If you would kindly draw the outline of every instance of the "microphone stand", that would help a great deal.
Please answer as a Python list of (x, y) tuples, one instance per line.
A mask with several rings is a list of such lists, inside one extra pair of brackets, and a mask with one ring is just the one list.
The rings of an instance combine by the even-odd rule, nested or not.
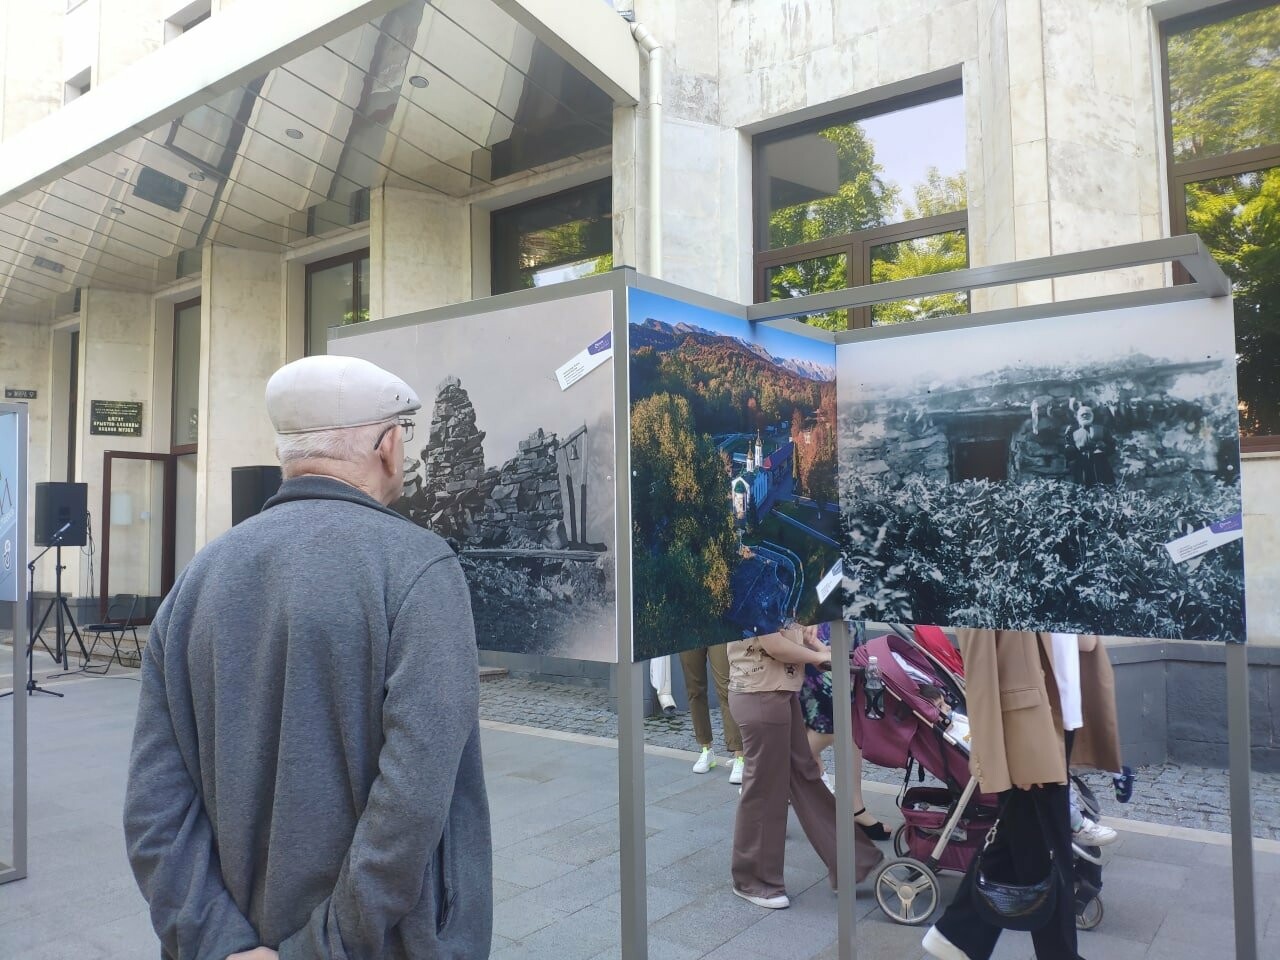
[[(45, 616), (40, 625), (33, 630), (28, 640), (26, 654), (28, 665), (28, 678), (25, 688), (29, 696), (37, 692), (61, 698), (65, 695), (42, 687), (34, 680), (33, 655), (34, 646), (38, 638), (48, 653), (47, 645), (40, 635), (40, 630), (48, 616), (50, 610), (46, 610)], [(35, 570), (38, 560), (53, 547), (49, 546), (28, 563), (29, 578), (28, 605), (28, 624), (33, 623), (35, 602), (34, 596)], [(15, 691), (11, 690), (0, 693), (0, 698), (7, 696)]]

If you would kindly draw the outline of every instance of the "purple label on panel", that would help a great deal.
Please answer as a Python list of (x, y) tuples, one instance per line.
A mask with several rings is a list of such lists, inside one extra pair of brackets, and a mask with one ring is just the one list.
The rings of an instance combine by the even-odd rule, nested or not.
[(589, 355), (595, 355), (605, 351), (611, 349), (611, 332), (608, 332), (591, 344), (588, 349)]
[(1235, 530), (1242, 530), (1242, 514), (1238, 513), (1234, 515), (1211, 524), (1210, 529), (1212, 533), (1223, 533)]

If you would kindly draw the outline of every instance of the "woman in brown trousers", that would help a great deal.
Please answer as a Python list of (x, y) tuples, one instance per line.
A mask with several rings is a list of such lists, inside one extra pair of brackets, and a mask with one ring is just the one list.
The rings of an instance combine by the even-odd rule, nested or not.
[[(809, 748), (803, 717), (797, 695), (804, 679), (804, 664), (811, 663), (830, 670), (829, 651), (817, 638), (817, 628), (788, 624), (778, 632), (729, 643), (729, 705), (742, 733), (746, 772), (736, 817), (732, 861), (733, 893), (752, 903), (772, 910), (790, 906), (783, 882), (788, 800), (809, 840), (828, 869), (833, 889), (836, 885), (836, 800), (821, 779), (821, 771)], [(854, 830), (858, 882), (864, 879), (884, 856), (861, 831)]]

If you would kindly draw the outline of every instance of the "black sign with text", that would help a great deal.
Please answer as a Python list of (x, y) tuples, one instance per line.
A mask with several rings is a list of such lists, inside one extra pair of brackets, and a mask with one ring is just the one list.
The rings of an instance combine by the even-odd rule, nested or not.
[(142, 414), (143, 404), (139, 402), (93, 400), (91, 404), (90, 435), (109, 435), (131, 437), (142, 437)]
[(29, 400), (33, 400), (37, 398), (37, 390), (33, 389), (27, 389), (9, 388), (5, 387), (4, 394), (5, 399)]

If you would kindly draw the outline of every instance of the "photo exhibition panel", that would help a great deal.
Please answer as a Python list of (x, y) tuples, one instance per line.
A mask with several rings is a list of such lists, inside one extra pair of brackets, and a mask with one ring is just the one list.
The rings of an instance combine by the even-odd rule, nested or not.
[(415, 438), (406, 446), (405, 493), (394, 509), (454, 543), (470, 586), (479, 649), (616, 663), (614, 386), (612, 358), (613, 293), (602, 291), (542, 303), (381, 328), (331, 339), (329, 352), (365, 358), (401, 376), (417, 391), (423, 402)]
[(634, 616), (633, 659), (638, 661), (775, 630), (790, 619), (809, 624), (839, 619), (839, 508), (837, 502), (835, 346), (831, 341), (752, 324), (743, 318), (634, 288), (628, 290)]
[(1244, 641), (1244, 565), (1235, 353), (1230, 300), (1222, 298), (928, 331), (897, 331), (838, 346), (839, 487), (843, 524), (847, 618), (1000, 629), (1074, 632), (1167, 639)]

